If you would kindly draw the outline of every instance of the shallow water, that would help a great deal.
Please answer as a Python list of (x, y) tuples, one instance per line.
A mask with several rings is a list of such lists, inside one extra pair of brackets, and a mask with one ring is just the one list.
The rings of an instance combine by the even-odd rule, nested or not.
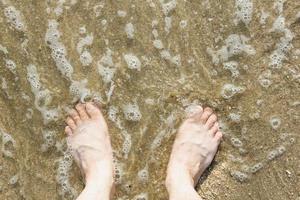
[(214, 162), (199, 183), (198, 192), (205, 199), (300, 199), (299, 179), (300, 173), (299, 121), (300, 111), (300, 2), (296, 0), (280, 0), (178, 1), (151, 0), (143, 1), (95, 1), (61, 0), (33, 1), (1, 0), (0, 5), (0, 112), (1, 151), (0, 166), (0, 199), (73, 199), (82, 190), (83, 186), (79, 171), (65, 150), (64, 131), (64, 119), (68, 110), (79, 100), (95, 99), (101, 103), (110, 127), (115, 155), (117, 190), (116, 199), (168, 199), (164, 184), (166, 165), (175, 133), (189, 106), (196, 104), (213, 107), (219, 116), (225, 137)]

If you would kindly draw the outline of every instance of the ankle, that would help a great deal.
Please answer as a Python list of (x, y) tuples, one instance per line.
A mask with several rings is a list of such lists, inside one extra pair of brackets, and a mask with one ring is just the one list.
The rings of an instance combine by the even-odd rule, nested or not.
[(183, 185), (178, 185), (174, 187), (167, 187), (167, 188), (169, 195), (169, 200), (202, 200), (201, 198), (192, 185), (187, 185), (181, 184)]
[(197, 192), (195, 191), (194, 186), (194, 181), (193, 179), (187, 171), (177, 169), (175, 173), (170, 170), (168, 170), (167, 176), (165, 184), (169, 194), (169, 199), (172, 200), (201, 200), (201, 199)]

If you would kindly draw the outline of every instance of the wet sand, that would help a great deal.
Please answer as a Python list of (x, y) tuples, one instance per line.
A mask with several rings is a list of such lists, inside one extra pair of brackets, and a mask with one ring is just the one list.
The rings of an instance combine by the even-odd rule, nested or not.
[(168, 199), (164, 184), (166, 166), (176, 131), (188, 107), (195, 104), (212, 107), (221, 120), (221, 127), (225, 136), (212, 166), (206, 171), (197, 188), (200, 195), (206, 200), (300, 199), (299, 179), (300, 173), (299, 119), (300, 95), (300, 2), (296, 0), (260, 1), (256, 0), (204, 1), (166, 1), (162, 0), (130, 1), (84, 1), (70, 0), (29, 2), (12, 0), (0, 0), (0, 142), (1, 148), (0, 169), (0, 199), (73, 199), (83, 189), (83, 183), (78, 169), (66, 151), (64, 136), (64, 121), (67, 111), (77, 102), (93, 99), (101, 104), (110, 128), (115, 157), (117, 190), (115, 199), (124, 200), (152, 199), (159, 200)]

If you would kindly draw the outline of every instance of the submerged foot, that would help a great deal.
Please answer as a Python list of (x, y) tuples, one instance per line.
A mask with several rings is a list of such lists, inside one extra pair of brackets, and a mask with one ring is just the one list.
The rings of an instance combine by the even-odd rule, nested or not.
[[(166, 184), (168, 190), (170, 195), (170, 199), (201, 199), (193, 190), (203, 172), (211, 163), (216, 153), (223, 134), (219, 131), (217, 117), (210, 108), (206, 108), (203, 110), (201, 106), (196, 106), (193, 111), (182, 124), (179, 129), (173, 147), (168, 166)], [(183, 194), (189, 191), (193, 194), (188, 198)]]
[[(102, 187), (102, 190), (110, 190), (113, 184), (113, 164), (112, 149), (110, 139), (106, 122), (99, 108), (90, 102), (85, 104), (80, 103), (76, 105), (76, 109), (74, 109), (70, 112), (70, 116), (66, 120), (67, 126), (64, 128), (67, 135), (67, 142), (75, 161), (81, 170), (85, 179), (87, 185)], [(94, 188), (96, 192), (98, 188)]]

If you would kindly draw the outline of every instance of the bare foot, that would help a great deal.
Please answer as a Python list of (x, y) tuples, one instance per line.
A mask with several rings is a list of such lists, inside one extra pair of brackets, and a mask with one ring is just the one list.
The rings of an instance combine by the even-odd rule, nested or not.
[(166, 184), (166, 186), (170, 195), (170, 199), (201, 199), (194, 189), (195, 183), (196, 185), (200, 177), (205, 170), (211, 163), (216, 153), (223, 134), (219, 130), (217, 121), (217, 117), (210, 108), (206, 108), (203, 110), (201, 106), (196, 106), (193, 111), (182, 124), (179, 129), (173, 147), (168, 166)]
[(96, 199), (102, 197), (101, 199), (108, 199), (113, 186), (113, 164), (112, 149), (110, 139), (106, 122), (99, 108), (92, 103), (83, 104), (79, 103), (70, 113), (70, 115), (66, 120), (67, 125), (65, 131), (68, 136), (67, 138), (67, 142), (75, 161), (80, 168), (85, 179), (86, 185), (85, 189), (78, 199)]

